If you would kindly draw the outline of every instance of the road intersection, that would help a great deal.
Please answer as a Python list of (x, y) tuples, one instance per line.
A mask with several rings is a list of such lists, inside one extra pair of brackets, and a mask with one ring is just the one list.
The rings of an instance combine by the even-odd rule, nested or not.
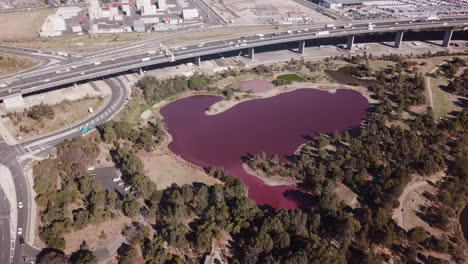
[[(29, 245), (30, 241), (29, 234), (34, 231), (34, 226), (30, 224), (32, 217), (35, 217), (35, 213), (31, 208), (33, 198), (30, 191), (32, 188), (32, 182), (27, 177), (25, 173), (25, 169), (33, 160), (35, 156), (47, 151), (65, 140), (69, 140), (81, 135), (81, 127), (92, 124), (100, 125), (111, 119), (125, 106), (128, 101), (129, 95), (129, 85), (120, 77), (116, 77), (105, 80), (112, 90), (111, 97), (108, 104), (92, 116), (64, 130), (20, 144), (10, 145), (3, 141), (0, 142), (0, 164), (8, 169), (13, 179), (16, 196), (15, 202), (5, 202), (0, 193), (0, 233), (4, 236), (0, 238), (0, 263), (23, 263), (24, 259), (30, 259), (35, 258), (39, 250)], [(20, 245), (17, 233), (17, 228), (22, 228), (26, 243), (25, 245)], [(11, 217), (16, 213), (16, 223), (10, 223), (15, 217)], [(22, 208), (16, 207), (19, 202), (23, 204)], [(9, 211), (9, 216), (1, 213)], [(9, 175), (0, 175), (6, 177)], [(14, 210), (9, 209), (14, 207)]]

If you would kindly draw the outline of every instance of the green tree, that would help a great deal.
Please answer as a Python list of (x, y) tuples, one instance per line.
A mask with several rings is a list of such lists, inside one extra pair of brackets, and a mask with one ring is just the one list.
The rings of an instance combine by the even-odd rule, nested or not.
[(27, 110), (27, 116), (31, 118), (40, 122), (42, 122), (44, 118), (51, 119), (55, 118), (55, 113), (52, 107), (48, 105), (41, 103), (42, 104), (33, 106)]
[(409, 231), (409, 238), (412, 242), (416, 243), (420, 243), (427, 239), (427, 233), (425, 229), (422, 227), (418, 226), (416, 227), (415, 227), (410, 230)]
[(37, 260), (37, 264), (69, 264), (71, 263), (67, 257), (65, 256), (64, 252), (58, 250), (44, 249), (38, 254)]
[(81, 249), (75, 252), (71, 255), (71, 259), (73, 264), (98, 264), (98, 260), (97, 258), (91, 251), (87, 250), (81, 250)]
[(119, 254), (118, 260), (118, 264), (133, 264), (135, 260), (135, 259), (138, 255), (138, 254), (135, 248), (129, 245), (125, 244), (121, 246), (121, 251)]
[(138, 215), (140, 209), (140, 205), (137, 201), (131, 200), (129, 201), (124, 202), (123, 207), (123, 211), (125, 215), (130, 217), (132, 218)]

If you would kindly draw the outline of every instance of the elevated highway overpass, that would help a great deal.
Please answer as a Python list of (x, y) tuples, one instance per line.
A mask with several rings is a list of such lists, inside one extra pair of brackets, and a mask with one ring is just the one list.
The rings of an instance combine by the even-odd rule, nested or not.
[(354, 43), (354, 36), (393, 32), (396, 33), (394, 48), (399, 48), (405, 32), (410, 31), (429, 29), (440, 29), (445, 30), (443, 45), (448, 48), (454, 28), (458, 27), (464, 29), (468, 24), (468, 17), (458, 17), (430, 21), (414, 20), (385, 21), (365, 23), (361, 22), (355, 23), (342, 23), (333, 25), (297, 29), (270, 33), (251, 35), (240, 37), (228, 37), (203, 43), (180, 44), (165, 48), (156, 47), (149, 52), (145, 50), (103, 58), (85, 59), (71, 63), (61, 64), (43, 71), (21, 74), (6, 80), (0, 80), (0, 99), (17, 101), (21, 102), (24, 95), (59, 87), (72, 85), (84, 81), (135, 70), (140, 70), (145, 67), (152, 66), (179, 60), (194, 59), (195, 64), (199, 65), (202, 57), (228, 52), (247, 49), (250, 59), (254, 60), (255, 48), (260, 47), (294, 42), (298, 42), (298, 52), (303, 54), (306, 40), (342, 37), (348, 37), (347, 48), (351, 49)]

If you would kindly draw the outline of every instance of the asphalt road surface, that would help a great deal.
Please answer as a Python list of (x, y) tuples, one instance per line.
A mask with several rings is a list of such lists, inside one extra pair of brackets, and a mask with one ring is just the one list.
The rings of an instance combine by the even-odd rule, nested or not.
[[(29, 225), (31, 215), (30, 208), (30, 203), (32, 198), (29, 191), (32, 186), (28, 186), (28, 182), (24, 173), (24, 167), (32, 161), (27, 155), (36, 155), (48, 150), (67, 139), (69, 140), (82, 135), (81, 131), (81, 127), (93, 124), (98, 125), (102, 124), (108, 121), (126, 105), (129, 94), (123, 82), (117, 78), (106, 79), (106, 81), (112, 89), (112, 94), (108, 104), (89, 118), (64, 130), (20, 144), (11, 146), (4, 142), (0, 142), (0, 164), (7, 166), (10, 170), (14, 179), (17, 198), (17, 201), (23, 203), (23, 208), (18, 209), (18, 217), (17, 228), (23, 228), (23, 237), (25, 237), (29, 229), (34, 227)], [(10, 254), (5, 250), (14, 245), (14, 255), (12, 263), (23, 263), (24, 259), (30, 259), (35, 258), (39, 250), (27, 245), (20, 245), (19, 240), (19, 235), (14, 243), (9, 243), (10, 238), (5, 235), (5, 239), (1, 240), (0, 263), (10, 263)], [(10, 230), (10, 226), (9, 222), (0, 217), (0, 237), (6, 230)], [(5, 206), (0, 194), (0, 210)], [(35, 212), (31, 213), (34, 217)], [(27, 158), (20, 158), (22, 156)]]
[(62, 85), (69, 85), (75, 82), (127, 71), (138, 68), (168, 62), (175, 60), (185, 59), (231, 51), (262, 46), (316, 38), (342, 37), (352, 35), (367, 34), (376, 32), (403, 31), (411, 29), (418, 29), (440, 27), (448, 27), (452, 25), (459, 25), (468, 24), (468, 17), (442, 19), (437, 21), (419, 22), (410, 20), (394, 22), (375, 22), (372, 30), (368, 30), (369, 23), (355, 23), (350, 26), (343, 25), (326, 28), (316, 28), (284, 31), (268, 34), (259, 34), (242, 38), (230, 38), (205, 43), (193, 44), (183, 46), (179, 45), (171, 47), (170, 51), (156, 49), (150, 54), (143, 50), (138, 54), (124, 55), (110, 57), (105, 60), (86, 61), (70, 64), (64, 64), (39, 74), (33, 74), (18, 78), (0, 89), (0, 99), (19, 93), (25, 94)]

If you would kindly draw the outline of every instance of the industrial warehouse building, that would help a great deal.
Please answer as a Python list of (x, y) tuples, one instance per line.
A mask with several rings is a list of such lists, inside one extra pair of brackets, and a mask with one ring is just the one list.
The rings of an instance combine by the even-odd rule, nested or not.
[(345, 7), (353, 7), (365, 5), (363, 4), (365, 3), (361, 0), (321, 0), (320, 4), (325, 7), (332, 9), (335, 9)]

